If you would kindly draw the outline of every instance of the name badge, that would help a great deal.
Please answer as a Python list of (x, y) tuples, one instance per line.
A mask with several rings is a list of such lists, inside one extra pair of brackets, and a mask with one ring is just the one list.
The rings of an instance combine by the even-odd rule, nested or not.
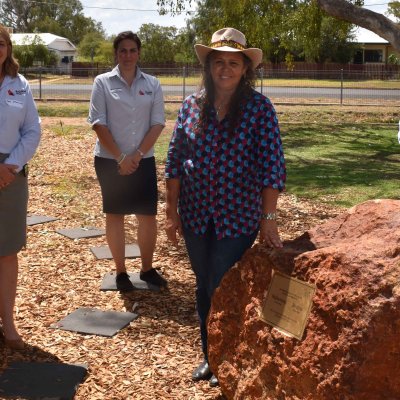
[(6, 102), (9, 106), (14, 107), (21, 109), (23, 108), (23, 102), (20, 101), (7, 99)]

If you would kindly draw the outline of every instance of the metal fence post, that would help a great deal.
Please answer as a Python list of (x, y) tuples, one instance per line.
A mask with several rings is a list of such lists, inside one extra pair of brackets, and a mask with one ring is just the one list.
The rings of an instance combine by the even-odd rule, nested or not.
[(182, 94), (183, 98), (182, 96), (182, 102), (186, 97), (186, 66), (184, 66), (183, 69), (183, 83)]
[(341, 78), (340, 76), (341, 83), (340, 98), (340, 104), (343, 105), (343, 78), (344, 76), (343, 69), (341, 69)]
[(42, 100), (42, 69), (40, 66), (39, 71), (39, 99)]

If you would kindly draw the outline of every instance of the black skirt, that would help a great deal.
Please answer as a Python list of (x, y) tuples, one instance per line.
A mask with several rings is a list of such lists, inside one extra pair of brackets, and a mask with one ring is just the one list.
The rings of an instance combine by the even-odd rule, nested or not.
[(118, 166), (115, 160), (95, 156), (94, 164), (96, 173), (101, 188), (103, 203), (103, 212), (113, 214), (126, 214), (153, 215), (157, 215), (157, 202), (158, 198), (157, 181), (155, 158), (151, 157), (142, 159), (137, 170), (133, 174), (127, 175), (120, 175), (118, 171)]

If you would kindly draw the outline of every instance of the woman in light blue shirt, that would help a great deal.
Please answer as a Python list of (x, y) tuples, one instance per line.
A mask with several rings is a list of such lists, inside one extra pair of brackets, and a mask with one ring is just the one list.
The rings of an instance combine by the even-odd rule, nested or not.
[(134, 214), (138, 222), (137, 238), (141, 256), (142, 266), (140, 273), (141, 279), (157, 286), (166, 286), (167, 282), (152, 266), (152, 262), (156, 241), (157, 228), (156, 224), (157, 202), (157, 180), (154, 153), (154, 145), (165, 124), (163, 96), (160, 83), (156, 78), (142, 72), (137, 65), (140, 56), (141, 42), (137, 35), (130, 31), (125, 31), (117, 35), (113, 44), (117, 65), (112, 71), (97, 76), (94, 82), (88, 120), (97, 135), (95, 150), (95, 168), (102, 192), (103, 210), (106, 215), (106, 238), (116, 266), (116, 286), (122, 293), (134, 290), (125, 265), (125, 238), (124, 219), (125, 215)]
[(39, 144), (41, 131), (38, 113), (28, 83), (24, 77), (18, 73), (19, 65), (12, 55), (12, 45), (8, 31), (0, 24), (0, 222), (0, 336), (7, 346), (13, 349), (20, 349), (24, 348), (24, 343), (16, 328), (14, 320), (14, 307), (16, 294), (18, 271), (18, 252), (26, 245), (26, 227), (28, 192), (27, 172), (26, 164), (33, 156)]

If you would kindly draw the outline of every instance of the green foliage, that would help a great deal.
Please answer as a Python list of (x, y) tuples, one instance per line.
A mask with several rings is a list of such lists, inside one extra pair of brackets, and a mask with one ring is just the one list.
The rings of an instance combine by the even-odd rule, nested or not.
[(57, 55), (52, 51), (47, 48), (39, 37), (40, 36), (35, 36), (33, 41), (29, 45), (26, 40), (25, 43), (21, 45), (17, 46), (13, 46), (13, 53), (22, 68), (32, 67), (35, 64), (39, 64), (42, 66), (49, 66), (56, 65), (58, 61)]
[(394, 65), (400, 65), (400, 57), (399, 57), (395, 54), (391, 53), (388, 57), (388, 63)]
[(115, 59), (113, 45), (112, 41), (104, 41), (102, 42), (101, 42), (97, 53), (94, 59), (95, 62), (105, 65), (113, 66), (115, 62)]
[(185, 63), (193, 63), (197, 62), (197, 58), (194, 51), (194, 45), (196, 42), (196, 34), (192, 27), (188, 24), (186, 28), (181, 29), (175, 39), (176, 45), (176, 53), (174, 57), (174, 62)]
[(102, 45), (105, 41), (104, 36), (101, 32), (94, 31), (94, 32), (87, 32), (80, 42), (78, 46), (78, 51), (79, 59), (83, 61), (89, 61), (94, 62), (95, 58), (101, 55)]
[(9, 27), (13, 27), (15, 32), (24, 33), (30, 33), (34, 32), (41, 33), (51, 33), (68, 38), (73, 43), (78, 44), (86, 33), (95, 31), (104, 33), (101, 23), (95, 21), (91, 18), (85, 17), (82, 11), (83, 7), (79, 0), (71, 0), (67, 1), (61, 0), (53, 0), (50, 2), (30, 2), (23, 0), (2, 0), (0, 3), (2, 7), (2, 12), (0, 15), (0, 23)]
[(140, 56), (142, 61), (147, 62), (167, 62), (175, 59), (174, 58), (176, 53), (176, 43), (175, 39), (177, 34), (177, 29), (174, 27), (165, 27), (154, 24), (143, 24), (138, 31), (138, 36), (140, 37), (142, 44), (141, 52)]
[[(353, 52), (352, 46), (347, 39), (350, 38), (351, 25), (328, 16), (320, 10), (316, 0), (307, 0), (303, 1), (289, 0), (198, 0), (197, 5), (197, 11), (194, 17), (189, 20), (189, 24), (192, 30), (197, 33), (196, 42), (208, 43), (213, 32), (224, 26), (230, 26), (235, 27), (245, 33), (249, 47), (260, 47), (263, 51), (265, 61), (282, 62), (291, 54), (295, 60), (317, 61), (322, 62), (326, 61), (347, 62), (351, 59)], [(169, 2), (159, 0), (158, 4), (165, 4)], [(184, 2), (174, 1), (182, 6)]]
[(388, 3), (388, 9), (387, 13), (388, 15), (392, 15), (397, 18), (397, 22), (400, 22), (400, 1), (392, 1)]

